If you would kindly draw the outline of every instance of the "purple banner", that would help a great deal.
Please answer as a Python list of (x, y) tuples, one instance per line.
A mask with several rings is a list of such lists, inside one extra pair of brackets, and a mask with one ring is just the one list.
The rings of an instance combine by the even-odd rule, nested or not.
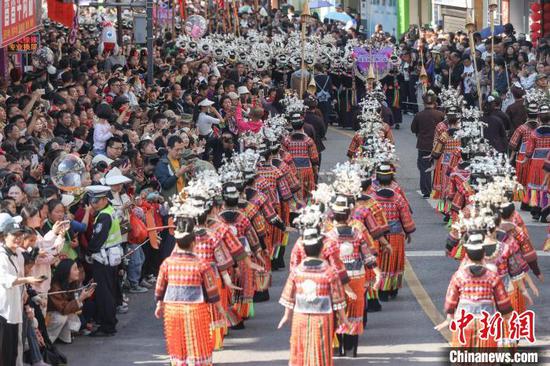
[(356, 64), (360, 72), (367, 72), (371, 62), (374, 64), (375, 73), (383, 74), (387, 70), (389, 61), (393, 51), (393, 47), (388, 47), (376, 50), (371, 52), (369, 50), (362, 48), (358, 47), (354, 49), (353, 54), (356, 60)]

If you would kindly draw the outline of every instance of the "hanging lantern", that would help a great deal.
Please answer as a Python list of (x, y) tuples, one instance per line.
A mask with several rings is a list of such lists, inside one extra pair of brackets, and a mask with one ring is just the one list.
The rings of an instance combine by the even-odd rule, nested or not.
[(534, 32), (539, 32), (541, 29), (542, 28), (540, 23), (532, 23), (530, 27), (531, 31)]
[(541, 4), (539, 3), (533, 3), (530, 8), (531, 10), (531, 11), (535, 12), (539, 12), (541, 9)]
[(541, 12), (535, 12), (537, 13), (532, 13), (531, 15), (531, 19), (533, 22), (537, 22), (541, 20), (542, 18), (541, 14), (539, 13)]

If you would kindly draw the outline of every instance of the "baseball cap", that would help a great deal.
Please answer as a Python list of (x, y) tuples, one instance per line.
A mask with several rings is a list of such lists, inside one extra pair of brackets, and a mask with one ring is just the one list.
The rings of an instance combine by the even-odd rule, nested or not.
[(23, 231), (23, 227), (19, 224), (23, 221), (21, 216), (16, 216), (12, 217), (12, 216), (6, 213), (0, 213), (0, 233), (5, 234), (14, 234)]

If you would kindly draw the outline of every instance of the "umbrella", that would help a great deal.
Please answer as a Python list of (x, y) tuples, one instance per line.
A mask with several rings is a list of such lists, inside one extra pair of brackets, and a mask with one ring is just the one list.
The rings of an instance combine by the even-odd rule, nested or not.
[[(482, 39), (486, 39), (490, 37), (491, 35), (491, 31), (490, 27), (486, 27), (479, 32), (482, 38)], [(504, 26), (500, 25), (495, 25), (494, 28), (494, 34), (497, 35), (504, 33)]]
[(239, 15), (240, 14), (245, 13), (251, 13), (252, 11), (252, 10), (251, 6), (247, 5), (243, 5), (245, 6), (241, 6), (238, 10)]
[(324, 18), (327, 19), (338, 21), (345, 23), (353, 19), (349, 16), (349, 15), (343, 12), (339, 12), (333, 11), (335, 12), (330, 12), (326, 14)]
[(320, 8), (331, 7), (335, 5), (329, 2), (330, 1), (322, 0), (314, 0), (309, 3), (310, 10), (311, 9), (315, 9)]

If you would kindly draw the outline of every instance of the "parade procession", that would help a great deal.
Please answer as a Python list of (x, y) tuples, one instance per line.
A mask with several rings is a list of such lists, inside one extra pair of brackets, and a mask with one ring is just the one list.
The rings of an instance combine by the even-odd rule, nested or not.
[(101, 2), (46, 0), (0, 0), (5, 14), (0, 24), (0, 366), (99, 365), (241, 366), (436, 365), (550, 365), (550, 293), (545, 278), (550, 272), (550, 1), (520, 0), (375, 0), (336, 2), (320, 0), (279, 0)]

